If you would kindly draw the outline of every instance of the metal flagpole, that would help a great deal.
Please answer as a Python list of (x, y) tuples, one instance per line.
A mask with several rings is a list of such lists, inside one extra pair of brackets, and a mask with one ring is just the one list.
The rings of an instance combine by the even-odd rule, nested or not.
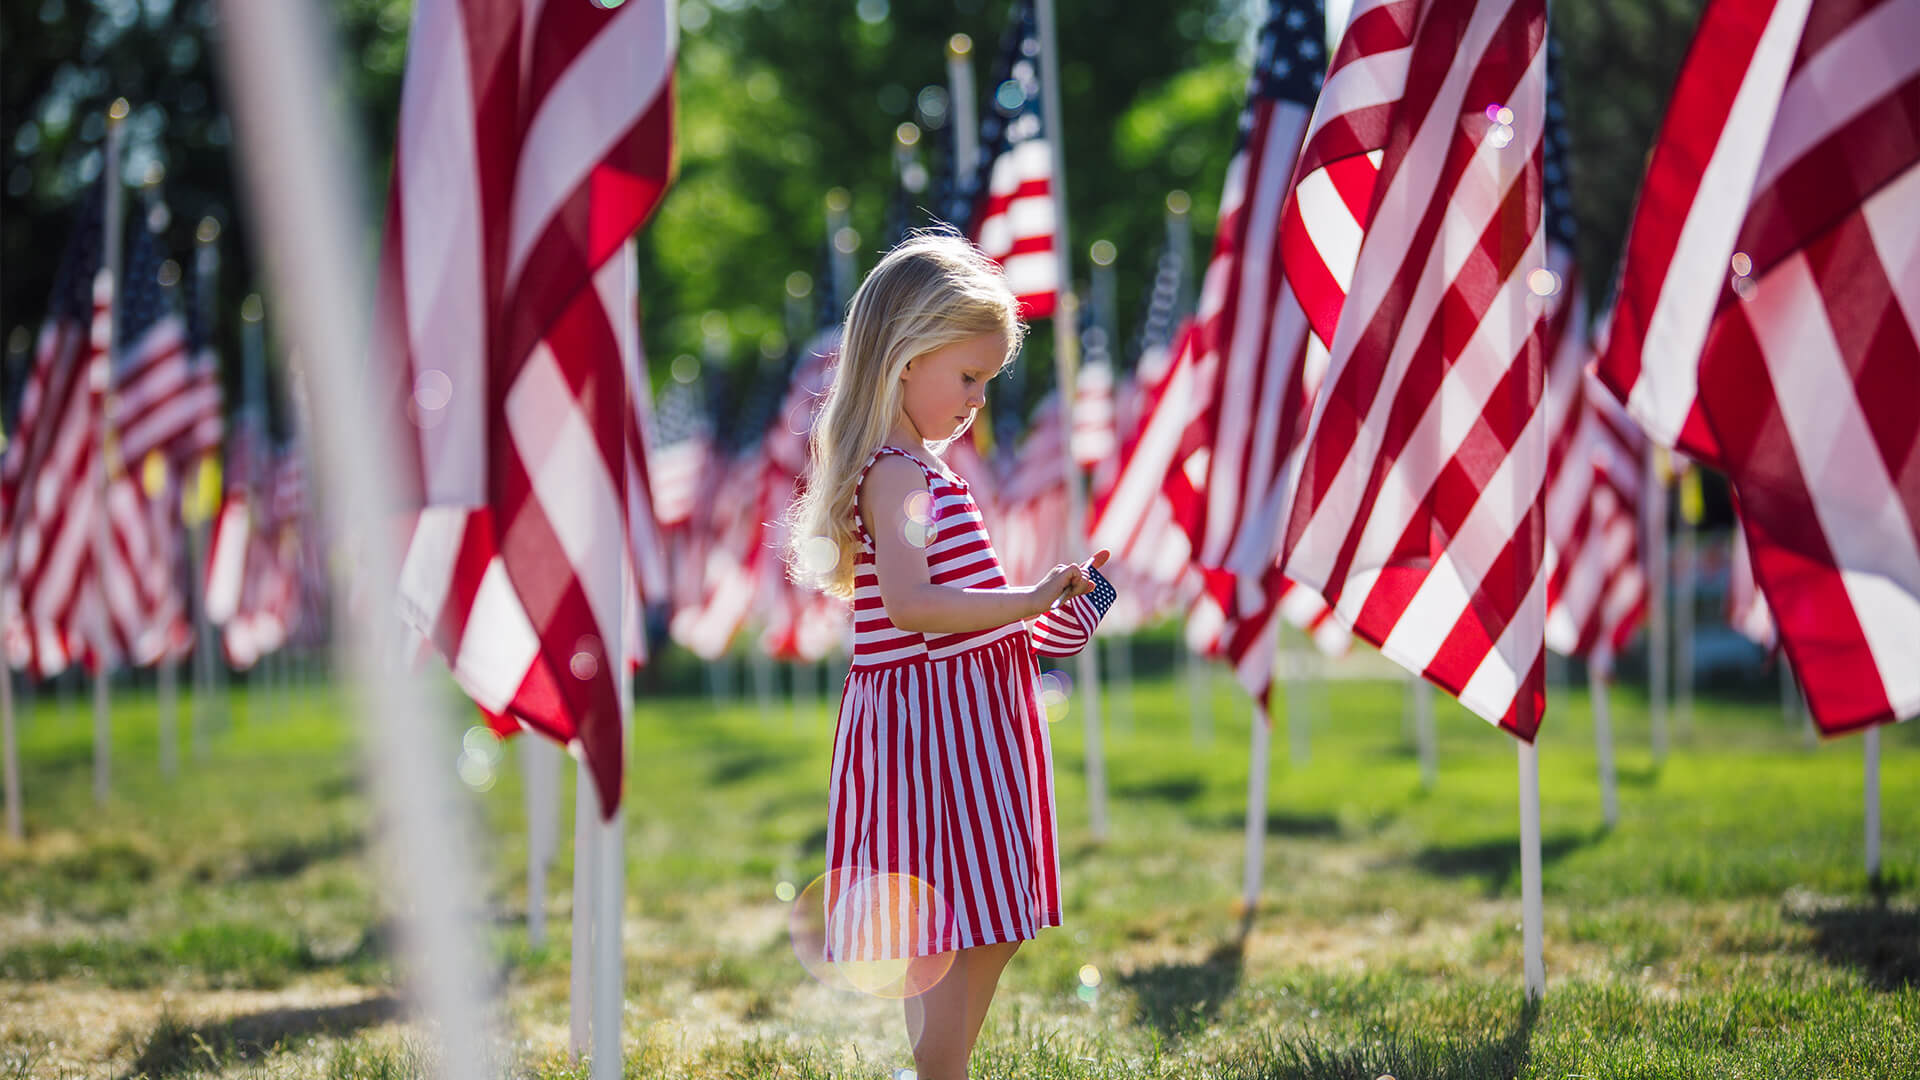
[(1519, 780), (1520, 830), (1523, 915), (1523, 962), (1525, 992), (1530, 1001), (1539, 1001), (1544, 995), (1545, 980), (1542, 947), (1541, 845), (1539, 785), (1537, 749), (1533, 743), (1516, 740)]
[(108, 560), (108, 520), (106, 494), (109, 452), (114, 449), (108, 436), (109, 399), (120, 309), (118, 297), (123, 256), (120, 232), (124, 207), (119, 158), (129, 104), (124, 97), (115, 101), (109, 109), (104, 174), (105, 195), (103, 216), (105, 264), (110, 299), (106, 351), (95, 359), (89, 375), (94, 390), (100, 394), (102, 411), (92, 480), (95, 503), (91, 528), (93, 605), (94, 609), (92, 650), (95, 662), (93, 694), (94, 736), (94, 796), (97, 806), (106, 803), (110, 784), (110, 696), (108, 650), (108, 615), (102, 574)]
[[(313, 5), (224, 0), (218, 5), (226, 85), (266, 262), (286, 303), (293, 337), (306, 355), (344, 360), (364, 355), (370, 321), (360, 239), (368, 235), (370, 216), (355, 202), (361, 161), (337, 111), (338, 69), (328, 23)], [(482, 894), (470, 872), (469, 839), (447, 807), (458, 805), (446, 767), (451, 719), (418, 678), (394, 669), (380, 647), (389, 636), (368, 625), (336, 636), (350, 673), (346, 714), (360, 717), (365, 759), (394, 873), (381, 880), (391, 887), (411, 987), (418, 993), (430, 1071), (441, 1078), (484, 1078), (497, 1073), (496, 1014), (486, 1000), (487, 966), (474, 900)], [(315, 364), (316, 439), (324, 504), (344, 522), (381, 522), (391, 510), (389, 431), (366, 421), (365, 381), (351, 362)], [(399, 554), (375, 528), (368, 531), (356, 572), (374, 582), (398, 581)], [(343, 582), (334, 581), (336, 598), (344, 597)], [(352, 606), (340, 601), (333, 610), (351, 613)]]
[[(1036, 0), (1037, 27), (1041, 41), (1041, 74), (1045, 131), (1052, 157), (1052, 190), (1055, 216), (1055, 240), (1058, 263), (1057, 299), (1054, 322), (1059, 401), (1064, 422), (1069, 415), (1074, 396), (1078, 341), (1077, 304), (1072, 289), (1072, 268), (1064, 155), (1064, 119), (1060, 104), (1060, 77), (1053, 0)], [(1080, 703), (1084, 728), (1090, 830), (1095, 842), (1104, 841), (1108, 835), (1106, 783), (1101, 738), (1101, 712), (1098, 653), (1091, 642), (1078, 653)], [(1086, 505), (1078, 467), (1069, 453), (1063, 456), (1069, 498), (1067, 530), (1074, 544), (1084, 543)]]
[(1609, 830), (1617, 825), (1619, 816), (1616, 775), (1610, 719), (1608, 682), (1600, 664), (1589, 658), (1588, 679), (1604, 819)]

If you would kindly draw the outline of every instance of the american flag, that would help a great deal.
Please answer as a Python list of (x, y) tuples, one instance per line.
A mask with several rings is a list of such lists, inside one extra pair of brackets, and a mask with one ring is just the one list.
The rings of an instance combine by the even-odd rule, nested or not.
[(1314, 404), (1286, 537), (1286, 572), (1320, 591), (1346, 621), (1390, 658), (1455, 694), (1469, 709), (1526, 739), (1534, 737), (1544, 706), (1543, 642), (1545, 611), (1541, 493), (1547, 457), (1538, 297), (1528, 290), (1528, 274), (1544, 265), (1540, 147), (1545, 117), (1544, 0), (1360, 0), (1354, 8), (1311, 122), (1281, 224), (1284, 268), (1320, 338), (1330, 343), (1328, 372)]
[(37, 341), (33, 367), (22, 397), (18, 423), (0, 470), (0, 511), (4, 512), (4, 544), (0, 548), (0, 582), (7, 583), (6, 614), (11, 636), (28, 643), (29, 669), (43, 678), (64, 670), (83, 637), (79, 606), (94, 544), (92, 533), (99, 502), (94, 470), (100, 449), (112, 288), (104, 267), (104, 188), (97, 182), (82, 202), (79, 218), (56, 276), (49, 311)]
[(1547, 546), (1542, 570), (1547, 579), (1546, 645), (1562, 655), (1587, 657), (1604, 674), (1646, 610), (1648, 586), (1639, 543), (1644, 436), (1588, 371), (1595, 352), (1576, 255), (1577, 226), (1569, 184), (1570, 159), (1555, 42), (1550, 38), (1543, 159), (1546, 273), (1536, 273), (1533, 292), (1542, 296), (1543, 352), (1549, 357), (1544, 396), (1549, 445), (1544, 509)]
[(149, 453), (159, 451), (172, 460), (185, 457), (174, 449), (191, 441), (207, 410), (204, 386), (194, 377), (185, 322), (174, 306), (171, 290), (160, 282), (166, 255), (159, 237), (148, 227), (135, 226), (129, 247), (120, 299), (120, 346), (115, 362), (112, 418), (123, 460), (132, 468), (141, 465)]
[[(1276, 225), (1297, 151), (1320, 83), (1324, 59), (1324, 16), (1318, 3), (1277, 0), (1269, 5), (1221, 201), (1221, 218), (1194, 320), (1183, 334), (1130, 451), (1113, 496), (1101, 509), (1095, 540), (1162, 560), (1180, 550), (1201, 570), (1203, 586), (1189, 615), (1188, 643), (1201, 651), (1226, 657), (1247, 689), (1265, 705), (1270, 695), (1272, 664), (1283, 598), (1298, 588), (1275, 571), (1290, 467), (1306, 402), (1302, 368), (1309, 340), (1307, 323), (1279, 272)], [(1176, 524), (1182, 542), (1169, 545), (1162, 520)], [(1310, 622), (1317, 619), (1297, 601), (1285, 610)]]
[(1726, 597), (1726, 612), (1729, 625), (1744, 637), (1771, 653), (1778, 645), (1778, 635), (1771, 613), (1754, 577), (1753, 565), (1743, 529), (1735, 528), (1729, 564), (1729, 576)]
[(657, 203), (669, 178), (674, 29), (662, 0), (637, 0), (610, 10), (583, 3), (431, 0), (414, 8), (383, 256), (375, 356), (404, 415), (395, 427), (419, 453), (412, 475), (420, 514), (401, 574), (405, 615), (446, 657), (456, 680), (484, 711), (576, 746), (594, 775), (602, 812), (610, 815), (621, 799), (623, 740), (609, 636), (622, 633), (628, 379), (621, 352), (638, 312), (610, 293), (601, 275)]
[(670, 528), (687, 523), (704, 495), (709, 493), (710, 472), (714, 469), (714, 447), (705, 409), (696, 386), (675, 377), (666, 384), (653, 417), (650, 457), (654, 512), (660, 527)]
[(1920, 426), (1913, 421), (1920, 392), (1920, 299), (1914, 258), (1920, 243), (1920, 0), (1715, 0), (1705, 11), (1652, 156), (1625, 254), (1621, 287), (1601, 375), (1651, 437), (1727, 474), (1733, 485), (1756, 576), (1818, 726), (1829, 735), (1920, 714)]
[(1041, 56), (1033, 0), (1015, 0), (1007, 33), (990, 83), (988, 108), (983, 111), (980, 136), (980, 172), (971, 185), (973, 213), (967, 231), (983, 251), (1003, 265), (1010, 286), (1020, 302), (1022, 319), (1046, 318), (1054, 312), (1059, 287), (1052, 154), (1043, 110), (1039, 66)]

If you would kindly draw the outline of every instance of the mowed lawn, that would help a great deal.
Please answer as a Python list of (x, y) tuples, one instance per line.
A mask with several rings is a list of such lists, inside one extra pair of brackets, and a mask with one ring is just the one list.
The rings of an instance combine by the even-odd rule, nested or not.
[[(1663, 765), (1653, 761), (1643, 697), (1631, 686), (1614, 692), (1622, 822), (1604, 829), (1585, 688), (1555, 688), (1541, 745), (1547, 996), (1536, 1010), (1522, 999), (1516, 765), (1512, 741), (1438, 695), (1439, 783), (1427, 792), (1405, 725), (1407, 687), (1396, 681), (1328, 681), (1312, 694), (1310, 760), (1292, 761), (1285, 729), (1275, 730), (1264, 896), (1248, 927), (1240, 909), (1249, 705), (1223, 674), (1207, 679), (1205, 724), (1193, 722), (1189, 685), (1165, 674), (1107, 694), (1111, 839), (1089, 836), (1079, 695), (1054, 725), (1067, 920), (1017, 955), (983, 1035), (975, 1076), (1035, 1078), (1920, 1077), (1920, 731), (1888, 728), (1883, 736), (1883, 876), (1869, 883), (1863, 869), (1861, 739), (1809, 745), (1769, 698), (1701, 698)], [(399, 1077), (425, 1074), (425, 1041), (404, 1014), (375, 812), (360, 777), (359, 729), (334, 690), (311, 682), (273, 696), (233, 691), (226, 720), (171, 781), (159, 775), (156, 707), (151, 693), (122, 692), (115, 709), (113, 799), (92, 804), (89, 702), (39, 699), (21, 724), (29, 841), (0, 848), (0, 1077)], [(823, 871), (825, 788), (832, 739), (828, 701), (715, 704), (696, 695), (640, 699), (628, 791), (626, 1075), (634, 1077), (891, 1077), (910, 1064), (897, 1005), (819, 985), (793, 957), (784, 900)], [(464, 796), (485, 837), (482, 898), (507, 1034), (496, 1053), (511, 1076), (586, 1076), (566, 1059), (570, 858), (563, 849), (549, 878), (549, 941), (527, 942), (524, 805), (511, 744), (491, 789)], [(446, 767), (451, 771), (470, 712), (448, 709)]]

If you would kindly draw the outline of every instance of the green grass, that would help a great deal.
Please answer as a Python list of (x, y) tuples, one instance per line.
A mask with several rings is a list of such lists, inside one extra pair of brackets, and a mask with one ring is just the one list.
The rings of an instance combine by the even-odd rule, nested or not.
[[(1054, 727), (1067, 924), (1028, 944), (1010, 967), (977, 1055), (975, 1076), (1017, 1078), (1905, 1077), (1920, 1074), (1920, 806), (1920, 730), (1887, 729), (1883, 742), (1883, 875), (1869, 882), (1862, 869), (1860, 740), (1807, 746), (1766, 695), (1703, 697), (1664, 763), (1652, 759), (1644, 702), (1631, 686), (1614, 692), (1622, 820), (1603, 828), (1585, 688), (1556, 689), (1540, 745), (1548, 997), (1535, 1009), (1521, 998), (1515, 754), (1510, 740), (1439, 699), (1439, 784), (1426, 791), (1402, 725), (1406, 688), (1393, 681), (1327, 683), (1306, 762), (1290, 762), (1285, 727), (1275, 730), (1262, 903), (1248, 924), (1239, 912), (1249, 707), (1224, 677), (1208, 680), (1209, 736), (1189, 720), (1187, 686), (1159, 673), (1134, 685), (1129, 720), (1106, 725), (1112, 837), (1096, 844), (1088, 831), (1081, 716), (1071, 710)], [(93, 806), (87, 702), (39, 699), (22, 723), (29, 842), (0, 849), (0, 1076), (419, 1077), (430, 1068), (428, 1040), (401, 1015), (374, 813), (358, 777), (357, 728), (325, 686), (300, 684), (276, 706), (234, 690), (231, 716), (172, 780), (161, 775), (152, 695), (124, 692), (116, 704), (113, 797)], [(778, 886), (804, 887), (821, 870), (831, 720), (826, 703), (715, 706), (700, 696), (641, 699), (629, 778), (626, 1075), (674, 1078), (886, 1076), (909, 1063), (897, 1006), (813, 984), (792, 957)], [(527, 941), (523, 804), (512, 749), (495, 787), (466, 797), (491, 837), (482, 866), (500, 1006), (511, 1036), (496, 1052), (513, 1076), (584, 1077), (565, 1055), (570, 864), (563, 852), (549, 877), (549, 941)], [(1082, 995), (1083, 966), (1099, 969), (1098, 987)], [(460, 730), (447, 729), (449, 767)]]

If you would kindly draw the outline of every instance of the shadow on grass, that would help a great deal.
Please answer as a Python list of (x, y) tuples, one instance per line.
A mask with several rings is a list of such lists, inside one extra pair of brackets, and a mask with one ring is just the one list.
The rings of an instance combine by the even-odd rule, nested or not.
[[(1444, 877), (1477, 877), (1482, 879), (1488, 895), (1498, 895), (1505, 891), (1518, 876), (1521, 854), (1518, 838), (1514, 837), (1468, 844), (1430, 846), (1415, 853), (1407, 860), (1415, 867), (1427, 873)], [(1543, 867), (1596, 842), (1606, 835), (1604, 828), (1586, 832), (1563, 832), (1542, 838), (1541, 857)]]
[(1135, 800), (1153, 800), (1181, 804), (1192, 801), (1204, 792), (1206, 785), (1203, 779), (1193, 776), (1164, 778), (1136, 784), (1119, 784), (1114, 786), (1113, 793), (1116, 798)]
[(236, 878), (240, 880), (273, 880), (295, 877), (310, 865), (360, 853), (365, 848), (365, 836), (356, 829), (337, 828), (317, 836), (269, 840), (246, 850)]
[[(1335, 815), (1324, 813), (1298, 813), (1275, 810), (1268, 812), (1266, 823), (1267, 836), (1333, 838), (1341, 833), (1340, 822)], [(1245, 815), (1243, 811), (1216, 816), (1204, 823), (1212, 827), (1239, 831), (1245, 828)]]
[(1177, 1038), (1206, 1027), (1241, 983), (1244, 965), (1245, 933), (1216, 947), (1198, 963), (1170, 963), (1144, 968), (1118, 978), (1119, 984), (1134, 993), (1137, 1003), (1136, 1023), (1151, 1027), (1163, 1037)]
[(395, 997), (383, 995), (355, 1003), (323, 1007), (270, 1010), (201, 1024), (185, 1024), (164, 1015), (146, 1040), (141, 1053), (121, 1080), (146, 1076), (154, 1080), (211, 1070), (222, 1071), (234, 1063), (260, 1060), (290, 1040), (317, 1034), (343, 1035), (395, 1019), (401, 1015), (400, 1001)]
[(1812, 949), (1830, 964), (1857, 968), (1873, 988), (1886, 992), (1896, 992), (1920, 986), (1920, 909), (1891, 907), (1883, 900), (1871, 905), (1852, 905), (1788, 912), (1788, 918), (1808, 926), (1813, 932)]
[(1489, 1080), (1522, 1075), (1530, 1055), (1531, 1032), (1538, 1018), (1538, 1003), (1524, 1003), (1512, 1029), (1505, 1034), (1477, 1040), (1396, 1031), (1384, 1039), (1364, 1040), (1355, 1045), (1328, 1047), (1301, 1038), (1230, 1062), (1217, 1074), (1230, 1080), (1368, 1080), (1379, 1076), (1418, 1077), (1427, 1080)]
[(714, 786), (726, 786), (781, 767), (789, 763), (789, 758), (755, 749), (729, 752), (722, 757), (709, 772), (709, 781)]
[(1618, 767), (1616, 771), (1617, 783), (1623, 787), (1645, 789), (1655, 787), (1661, 775), (1662, 765), (1650, 764)]

